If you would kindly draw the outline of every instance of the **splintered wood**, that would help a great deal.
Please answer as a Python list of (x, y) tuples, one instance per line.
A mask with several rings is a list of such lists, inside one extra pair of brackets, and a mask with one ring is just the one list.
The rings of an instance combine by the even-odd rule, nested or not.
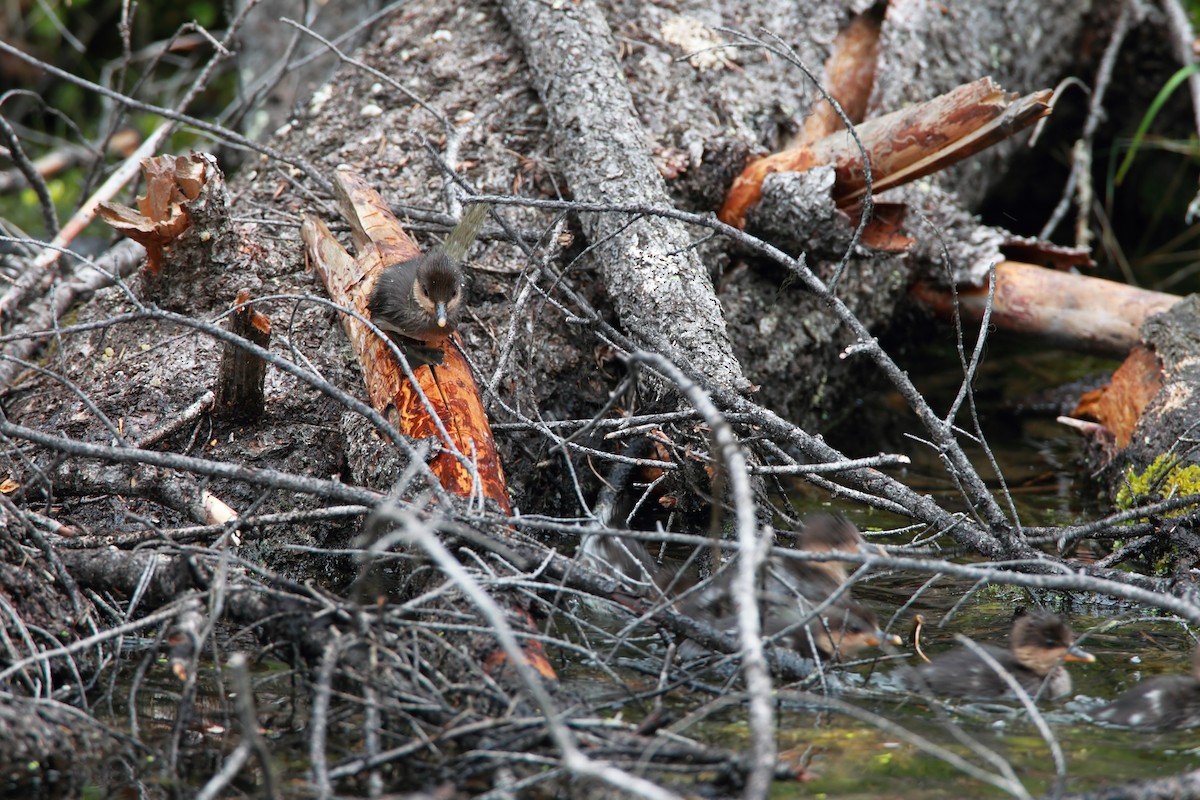
[[(467, 497), (480, 492), (507, 513), (511, 512), (505, 480), (490, 428), (474, 378), (459, 348), (461, 340), (456, 332), (453, 343), (446, 343), (443, 365), (418, 367), (413, 370), (415, 382), (408, 381), (398, 360), (393, 357), (386, 342), (353, 317), (343, 316), (343, 325), (363, 368), (371, 405), (389, 418), (403, 434), (414, 438), (437, 437), (444, 445), (429, 466), (449, 492)], [(351, 227), (357, 258), (350, 257), (320, 220), (308, 214), (301, 232), (314, 266), (332, 299), (368, 317), (368, 300), (376, 279), (386, 267), (419, 256), (421, 251), (402, 228), (379, 195), (357, 174), (339, 169), (334, 181), (341, 213)], [(444, 439), (421, 397), (427, 398), (449, 438)], [(474, 464), (478, 483), (465, 462)]]
[[(373, 407), (389, 417), (404, 435), (416, 438), (436, 436), (445, 444), (429, 466), (448, 491), (465, 497), (481, 493), (510, 515), (506, 484), (490, 428), (474, 378), (460, 350), (461, 340), (457, 333), (445, 344), (443, 364), (417, 366), (413, 371), (414, 380), (409, 381), (386, 343), (357, 319), (343, 315), (343, 325), (363, 367), (369, 398)], [(340, 211), (350, 225), (358, 257), (352, 259), (318, 218), (306, 214), (301, 233), (315, 270), (335, 302), (355, 309), (366, 317), (372, 286), (386, 267), (421, 255), (419, 248), (405, 233), (380, 196), (357, 173), (339, 169), (333, 181)], [(557, 678), (541, 644), (532, 638), (521, 641), (525, 662), (549, 681)], [(537, 628), (529, 612), (513, 601), (503, 603), (518, 628), (532, 633)], [(498, 646), (483, 657), (485, 668), (492, 674), (507, 664), (508, 654)], [(424, 394), (449, 438), (443, 437), (421, 398)]]
[(141, 165), (146, 183), (146, 195), (137, 198), (137, 210), (117, 203), (101, 203), (99, 209), (101, 217), (114, 229), (144, 246), (147, 252), (145, 271), (149, 276), (157, 276), (161, 271), (163, 248), (180, 236), (192, 224), (186, 205), (198, 197), (205, 184), (208, 161), (201, 153), (189, 156), (162, 156), (144, 159)]
[[(266, 363), (263, 358), (227, 341), (223, 347), (223, 354), (219, 371), (216, 401), (219, 411), (237, 419), (248, 420), (256, 418), (265, 410), (264, 391)], [(242, 289), (237, 296), (234, 306), (240, 306), (228, 317), (228, 330), (266, 349), (270, 346), (271, 328), (270, 320), (251, 305), (251, 296), (248, 290)]]
[[(1049, 89), (1022, 97), (1006, 93), (989, 78), (983, 78), (932, 100), (866, 121), (854, 129), (865, 151), (872, 170), (873, 192), (880, 192), (946, 168), (1010, 136), (1048, 113)], [(841, 130), (817, 141), (752, 161), (734, 182), (718, 215), (726, 223), (743, 228), (747, 210), (760, 199), (763, 179), (773, 172), (800, 171), (827, 164), (835, 167), (834, 198), (839, 206), (847, 207), (860, 200), (865, 191), (863, 156), (849, 131)]]

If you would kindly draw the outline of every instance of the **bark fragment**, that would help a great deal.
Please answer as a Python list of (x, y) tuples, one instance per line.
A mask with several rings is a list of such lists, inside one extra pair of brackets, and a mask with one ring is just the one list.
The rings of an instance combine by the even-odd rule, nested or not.
[(1074, 412), (1074, 417), (1087, 417), (1097, 420), (1120, 450), (1130, 445), (1134, 430), (1147, 406), (1163, 386), (1161, 366), (1153, 351), (1141, 345), (1136, 345), (1120, 367), (1115, 371), (1109, 384), (1086, 394), (1081, 398)]
[[(879, 193), (938, 171), (967, 158), (1023, 129), (1049, 112), (1049, 89), (1023, 97), (1003, 92), (990, 78), (983, 78), (923, 103), (876, 117), (854, 128), (872, 169), (872, 193)], [(763, 179), (773, 172), (805, 170), (820, 164), (832, 164), (837, 172), (832, 195), (842, 208), (861, 198), (866, 191), (862, 152), (849, 132), (839, 131), (816, 142), (753, 161), (735, 181), (718, 215), (725, 222), (742, 228), (747, 209), (759, 200)]]
[[(1114, 451), (1112, 447), (1102, 448), (1099, 456), (1111, 494), (1123, 505), (1165, 498), (1200, 495), (1200, 421), (1200, 347), (1195, 333), (1200, 329), (1200, 296), (1193, 295), (1180, 301), (1164, 312), (1149, 318), (1141, 327), (1141, 339), (1153, 352), (1160, 367), (1158, 375), (1145, 376), (1146, 368), (1127, 363), (1126, 370), (1147, 386), (1135, 394), (1141, 409), (1124, 448)], [(1130, 359), (1145, 361), (1145, 353), (1134, 353)], [(1153, 391), (1158, 381), (1162, 387)]]

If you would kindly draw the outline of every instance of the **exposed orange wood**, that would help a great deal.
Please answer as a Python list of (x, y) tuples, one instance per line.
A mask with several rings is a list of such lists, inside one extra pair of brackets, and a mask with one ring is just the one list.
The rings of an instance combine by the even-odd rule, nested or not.
[[(548, 680), (557, 680), (557, 674), (538, 642), (530, 640), (525, 648), (524, 653), (526, 662), (531, 666), (544, 678)], [(507, 664), (507, 652), (501, 649), (491, 650), (484, 659), (483, 665), (486, 673), (494, 675)], [(535, 650), (527, 645), (537, 645)]]
[[(343, 316), (343, 325), (363, 367), (371, 405), (391, 418), (403, 434), (416, 438), (441, 437), (436, 424), (425, 408), (420, 391), (428, 398), (449, 437), (446, 451), (439, 452), (429, 466), (448, 491), (468, 497), (477, 488), (470, 469), (454, 451), (476, 464), (480, 490), (506, 513), (511, 512), (504, 476), (489, 424), (471, 371), (455, 344), (462, 345), (457, 335), (444, 343), (444, 363), (439, 366), (419, 366), (414, 369), (415, 384), (407, 380), (400, 364), (392, 355), (387, 344), (356, 319)], [(418, 247), (405, 233), (380, 196), (359, 175), (341, 169), (335, 176), (339, 207), (350, 226), (358, 257), (350, 258), (318, 218), (306, 215), (302, 232), (315, 268), (331, 298), (368, 316), (367, 304), (377, 276), (388, 266), (421, 255)]]
[[(823, 83), (828, 93), (841, 105), (844, 112), (854, 125), (863, 121), (873, 87), (878, 55), (878, 43), (885, 4), (880, 3), (860, 14), (855, 15), (836, 37), (829, 57), (825, 63)], [(841, 119), (824, 97), (818, 96), (799, 134), (788, 147), (814, 142), (844, 127)]]
[(1124, 448), (1130, 443), (1133, 432), (1146, 407), (1163, 386), (1162, 367), (1156, 355), (1149, 348), (1139, 345), (1132, 349), (1125, 361), (1114, 373), (1109, 384), (1082, 397), (1072, 416), (1090, 417), (1098, 421), (1112, 436), (1118, 448)]
[[(914, 244), (913, 239), (902, 234), (900, 230), (907, 213), (907, 206), (899, 203), (876, 203), (872, 216), (863, 231), (862, 244), (876, 251), (896, 253), (904, 252)], [(851, 216), (857, 215), (858, 211), (852, 211)]]
[(763, 182), (768, 175), (777, 172), (806, 170), (820, 163), (807, 146), (801, 145), (800, 147), (752, 160), (734, 181), (718, 214), (718, 218), (725, 223), (741, 228), (745, 226), (745, 215), (748, 209), (761, 199)]
[[(1106, 280), (1048, 269), (1015, 261), (1003, 261), (996, 268), (996, 285), (991, 322), (998, 329), (1035, 335), (1057, 345), (1109, 355), (1123, 356), (1138, 342), (1141, 323), (1151, 315), (1164, 311), (1180, 300), (1178, 296), (1150, 291)], [(953, 298), (945, 289), (918, 283), (912, 290), (914, 297), (939, 315), (948, 318), (953, 311)], [(987, 287), (958, 289), (959, 309), (964, 319), (976, 323), (981, 321), (987, 298)]]
[[(1005, 93), (989, 78), (983, 78), (932, 100), (867, 121), (854, 128), (871, 164), (874, 192), (880, 192), (946, 168), (1010, 136), (1049, 112), (1049, 89), (1021, 97)], [(834, 200), (842, 207), (858, 201), (866, 190), (862, 155), (850, 132), (840, 130), (812, 144), (762, 158), (750, 163), (734, 182), (718, 215), (725, 223), (743, 227), (746, 212), (761, 196), (761, 181), (771, 172), (800, 170), (826, 164), (835, 166)]]

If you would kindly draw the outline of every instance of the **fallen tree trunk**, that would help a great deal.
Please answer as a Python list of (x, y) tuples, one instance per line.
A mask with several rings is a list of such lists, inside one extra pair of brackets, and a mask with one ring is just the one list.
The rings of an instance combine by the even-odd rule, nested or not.
[[(591, 0), (552, 8), (536, 0), (509, 0), (503, 5), (510, 24), (520, 39), (532, 77), (547, 110), (554, 151), (577, 201), (666, 208), (672, 205), (665, 185), (650, 156), (647, 131), (639, 123), (634, 103), (614, 53), (618, 49), (599, 6)], [(608, 214), (582, 215), (582, 224), (608, 292), (615, 303), (623, 327), (634, 337), (656, 347), (665, 343), (675, 357), (687, 361), (720, 386), (742, 390), (750, 388), (733, 353), (708, 271), (690, 244), (687, 231), (678, 223), (657, 216), (631, 220)]]

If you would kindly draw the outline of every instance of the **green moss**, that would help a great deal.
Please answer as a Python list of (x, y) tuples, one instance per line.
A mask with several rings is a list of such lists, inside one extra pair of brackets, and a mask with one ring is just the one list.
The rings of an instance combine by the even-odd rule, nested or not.
[[(1115, 499), (1117, 506), (1123, 510), (1132, 508), (1145, 502), (1168, 497), (1181, 497), (1200, 494), (1200, 465), (1181, 463), (1178, 457), (1170, 454), (1162, 454), (1140, 474), (1131, 467), (1127, 469), (1124, 482)], [(1194, 505), (1169, 512), (1165, 516), (1180, 516), (1191, 510)]]

